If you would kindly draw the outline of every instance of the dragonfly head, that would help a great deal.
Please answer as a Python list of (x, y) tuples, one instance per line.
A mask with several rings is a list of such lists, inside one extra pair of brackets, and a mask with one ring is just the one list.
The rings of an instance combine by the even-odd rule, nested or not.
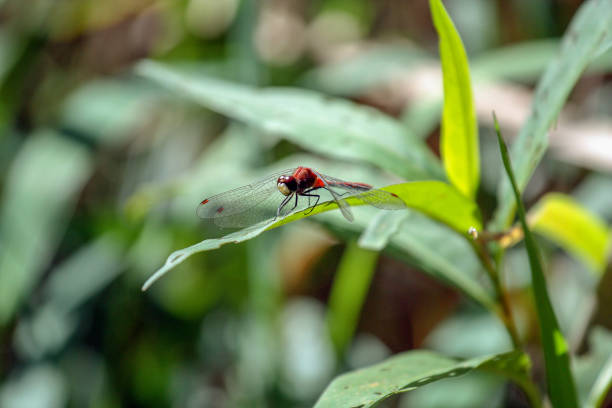
[(296, 177), (283, 175), (278, 178), (277, 183), (277, 188), (283, 195), (287, 196), (293, 193), (297, 190), (297, 182), (295, 178)]

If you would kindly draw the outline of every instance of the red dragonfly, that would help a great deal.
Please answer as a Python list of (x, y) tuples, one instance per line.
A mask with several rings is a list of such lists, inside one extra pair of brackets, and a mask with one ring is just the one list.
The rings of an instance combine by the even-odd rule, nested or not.
[[(230, 228), (246, 227), (262, 221), (286, 216), (292, 213), (304, 210), (308, 213), (314, 210), (321, 198), (320, 192), (327, 191), (332, 198), (325, 203), (333, 202), (337, 204), (343, 215), (349, 221), (353, 221), (353, 216), (346, 198), (354, 197), (366, 204), (383, 209), (401, 209), (406, 207), (403, 201), (395, 194), (376, 189), (366, 183), (348, 182), (327, 176), (307, 167), (298, 167), (274, 174), (245, 186), (222, 193), (203, 200), (197, 208), (197, 214), (200, 218), (213, 220), (218, 226)], [(314, 204), (310, 205), (312, 199)]]

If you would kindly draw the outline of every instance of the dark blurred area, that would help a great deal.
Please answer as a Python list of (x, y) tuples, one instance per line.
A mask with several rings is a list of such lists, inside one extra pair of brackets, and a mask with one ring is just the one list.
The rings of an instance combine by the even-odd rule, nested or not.
[[(144, 293), (139, 288), (172, 251), (200, 242), (208, 233), (194, 212), (201, 198), (249, 182), (271, 164), (303, 158), (350, 174), (360, 165), (314, 155), (276, 135), (256, 130), (170, 96), (132, 71), (142, 59), (155, 59), (251, 86), (287, 86), (311, 89), (379, 109), (400, 119), (437, 153), (441, 90), (436, 35), (426, 1), (308, 0), (0, 0), (0, 407), (310, 407), (334, 376), (409, 349), (430, 348), (461, 359), (508, 350), (511, 346), (503, 327), (494, 317), (407, 257), (381, 252), (350, 344), (339, 351), (330, 338), (326, 315), (330, 291), (345, 249), (357, 240), (358, 232), (314, 217), (270, 231), (253, 240), (194, 255)], [(494, 109), (511, 139), (528, 116), (534, 85), (557, 50), (560, 38), (581, 3), (573, 0), (525, 1), (458, 0), (445, 2), (466, 47), (473, 70), (477, 116), (483, 130), (491, 125), (490, 112)], [(551, 138), (551, 148), (524, 196), (529, 205), (549, 190), (569, 193), (609, 224), (612, 220), (612, 57), (608, 51), (577, 84)], [(586, 331), (594, 325), (610, 328), (611, 271), (597, 278), (580, 263), (543, 240), (555, 305), (572, 348), (586, 354), (597, 346), (604, 357), (611, 349), (612, 335), (602, 327), (588, 341)], [(382, 404), (391, 407), (527, 407), (522, 391), (496, 377), (475, 373), (425, 387)], [(529, 275), (522, 245), (507, 252), (508, 283), (522, 333), (535, 345), (538, 334), (528, 290)], [(482, 184), (478, 199), (487, 219), (493, 211), (500, 171), (496, 142), (481, 129)], [(368, 168), (365, 179), (390, 184), (393, 176)], [(511, 59), (495, 58), (509, 47), (515, 47)], [(415, 229), (431, 225), (415, 214)], [(536, 352), (535, 372), (543, 372)]]

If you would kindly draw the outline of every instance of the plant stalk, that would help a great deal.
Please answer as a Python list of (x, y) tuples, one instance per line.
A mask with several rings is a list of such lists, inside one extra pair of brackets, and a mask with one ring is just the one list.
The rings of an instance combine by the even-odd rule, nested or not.
[(508, 297), (502, 287), (498, 272), (494, 266), (482, 240), (478, 239), (475, 241), (471, 241), (474, 250), (485, 269), (493, 285), (495, 293), (501, 307), (501, 309), (498, 314), (511, 338), (511, 340), (515, 349), (521, 349), (521, 342), (513, 317)]

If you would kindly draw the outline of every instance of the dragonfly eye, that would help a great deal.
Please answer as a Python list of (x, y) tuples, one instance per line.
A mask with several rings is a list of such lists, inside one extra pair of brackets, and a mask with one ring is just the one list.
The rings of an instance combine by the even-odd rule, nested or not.
[(278, 190), (284, 195), (287, 196), (290, 194), (291, 194), (291, 190), (289, 188), (286, 183), (280, 182), (277, 185)]

